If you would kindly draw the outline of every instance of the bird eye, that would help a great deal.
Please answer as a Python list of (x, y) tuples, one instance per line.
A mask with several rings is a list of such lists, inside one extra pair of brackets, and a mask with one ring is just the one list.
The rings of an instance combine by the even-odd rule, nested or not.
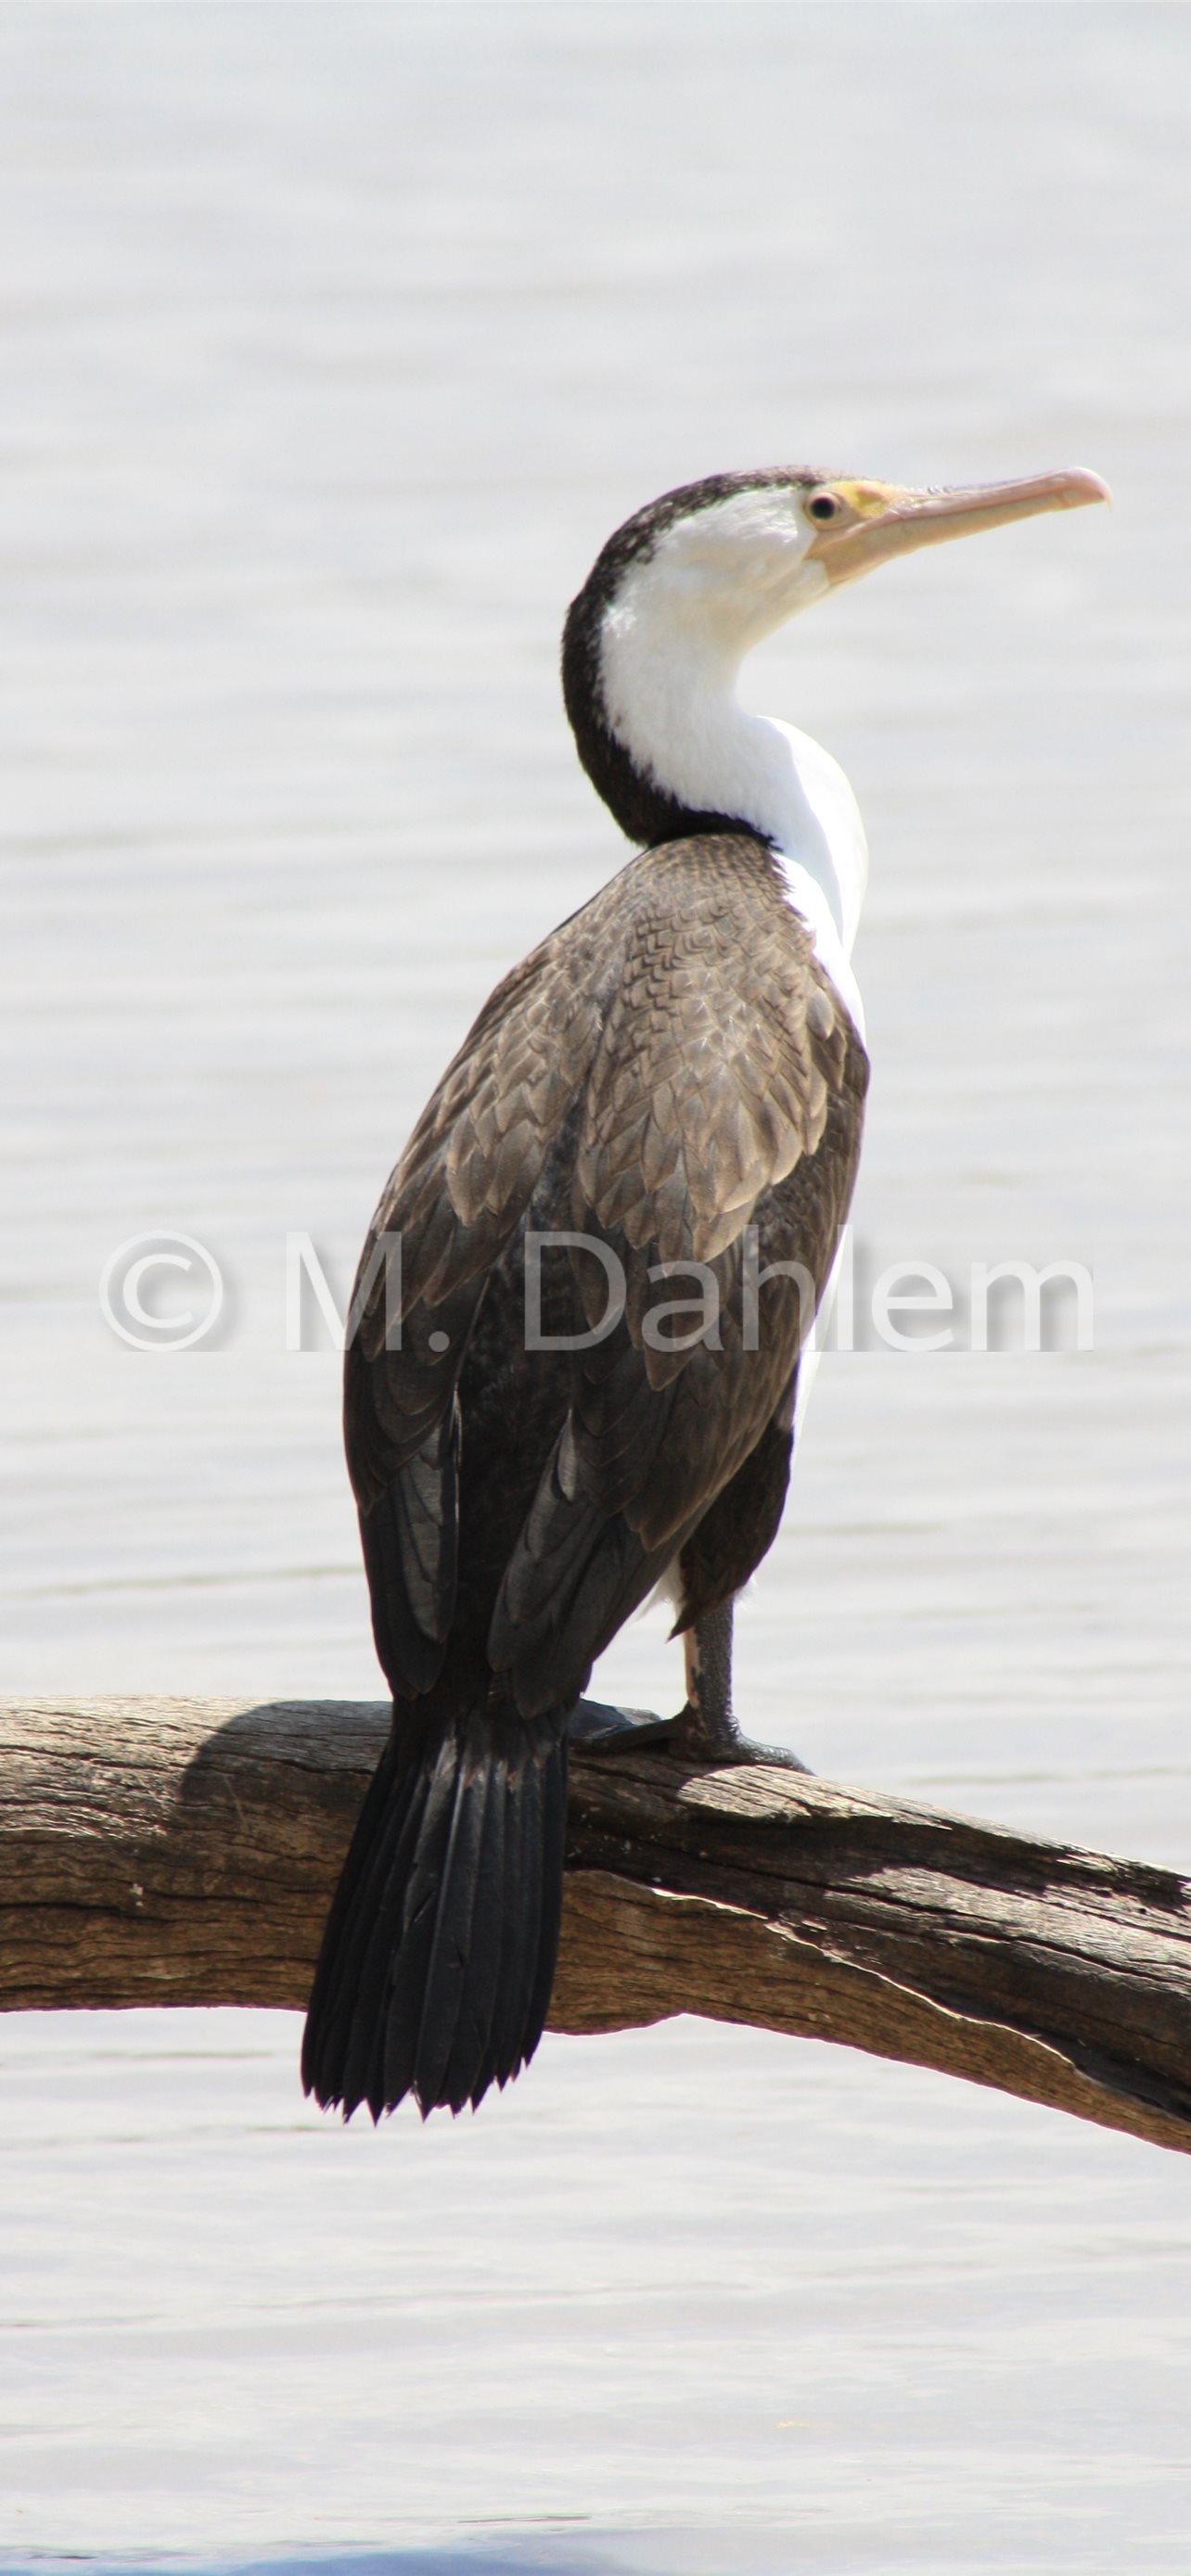
[(832, 493), (824, 491), (815, 494), (807, 503), (808, 516), (821, 523), (828, 522), (838, 515), (841, 505), (837, 497)]

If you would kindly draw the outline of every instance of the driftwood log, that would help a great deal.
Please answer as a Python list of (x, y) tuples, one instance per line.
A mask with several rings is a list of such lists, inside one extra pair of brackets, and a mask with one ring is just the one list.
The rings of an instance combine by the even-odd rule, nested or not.
[[(1191, 1886), (1170, 1872), (1067, 1848), (760, 1762), (698, 1771), (672, 1754), (628, 1744), (612, 1753), (574, 1748), (564, 1931), (550, 2026), (573, 2032), (607, 2031), (687, 2012), (836, 2042), (965, 2077), (1172, 2148), (1191, 2150)], [(367, 1779), (388, 1730), (385, 1706), (145, 1699), (0, 1703), (0, 2007), (9, 2008), (219, 2005), (304, 2007), (325, 1913)]]

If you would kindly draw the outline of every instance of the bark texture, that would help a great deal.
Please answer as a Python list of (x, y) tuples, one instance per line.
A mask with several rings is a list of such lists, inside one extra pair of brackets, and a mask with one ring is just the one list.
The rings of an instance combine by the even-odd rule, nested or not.
[[(828, 2040), (947, 2071), (1182, 2151), (1191, 2148), (1191, 1885), (1171, 1872), (1024, 1838), (1004, 1829), (830, 1783), (765, 1762), (710, 1772), (645, 1746), (600, 1752), (573, 1747), (562, 1951), (549, 2025), (573, 2032), (607, 2031), (687, 2012)], [(389, 1726), (387, 1707), (363, 1704), (113, 1699), (0, 1703), (0, 2008), (154, 2005), (304, 2006), (325, 1916), (357, 1809)]]

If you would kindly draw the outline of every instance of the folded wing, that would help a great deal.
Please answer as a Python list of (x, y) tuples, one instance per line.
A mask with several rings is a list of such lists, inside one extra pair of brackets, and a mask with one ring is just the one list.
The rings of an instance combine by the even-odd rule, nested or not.
[[(381, 1657), (395, 1693), (416, 1696), (438, 1678), (455, 1615), (460, 1476), (483, 1476), (497, 1516), (509, 1491), (525, 1492), (486, 1608), (488, 1661), (527, 1715), (574, 1699), (596, 1654), (685, 1546), (775, 1423), (788, 1422), (798, 1350), (831, 1267), (856, 1168), (867, 1066), (861, 1044), (761, 843), (728, 834), (672, 844), (636, 861), (496, 990), (422, 1118), (380, 1204), (358, 1278), (359, 1321), (346, 1362), (347, 1431)], [(624, 1278), (624, 1313), (604, 1337), (573, 1353), (504, 1350), (507, 1381), (524, 1386), (523, 1433), (541, 1447), (513, 1476), (486, 1432), (469, 1445), (469, 1364), (485, 1299), (499, 1278), (504, 1341), (523, 1314), (525, 1230), (590, 1237), (605, 1259), (572, 1245), (541, 1256), (553, 1333), (580, 1339), (605, 1319), (610, 1265)]]

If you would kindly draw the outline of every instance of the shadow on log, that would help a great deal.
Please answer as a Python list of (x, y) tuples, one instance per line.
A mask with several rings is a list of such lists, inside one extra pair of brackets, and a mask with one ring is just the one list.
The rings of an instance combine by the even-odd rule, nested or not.
[[(1191, 1885), (1169, 1872), (1066, 1848), (764, 1763), (708, 1772), (645, 1747), (601, 1753), (573, 1749), (563, 1942), (549, 2026), (573, 2032), (609, 2031), (685, 2012), (827, 2040), (946, 2071), (1178, 2150), (1191, 2150)], [(0, 2007), (304, 2006), (325, 1914), (368, 1777), (388, 1732), (384, 1705), (111, 1699), (0, 1704)]]

